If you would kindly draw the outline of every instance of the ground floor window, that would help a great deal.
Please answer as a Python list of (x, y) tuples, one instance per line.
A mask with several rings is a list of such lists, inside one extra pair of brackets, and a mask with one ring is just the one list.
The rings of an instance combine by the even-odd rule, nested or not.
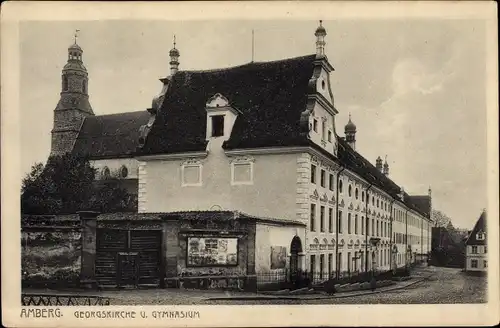
[(328, 254), (328, 272), (329, 276), (331, 274), (333, 270), (332, 266), (333, 258), (333, 254)]
[(320, 257), (320, 279), (323, 279), (324, 269), (324, 254), (321, 254)]
[(484, 262), (484, 268), (487, 268), (487, 260), (484, 260), (483, 264)]
[(316, 263), (315, 262), (316, 258), (315, 255), (311, 255), (310, 258), (310, 272), (314, 272), (316, 267)]
[(473, 268), (477, 268), (478, 266), (478, 261), (474, 259), (472, 260), (471, 261), (471, 267)]

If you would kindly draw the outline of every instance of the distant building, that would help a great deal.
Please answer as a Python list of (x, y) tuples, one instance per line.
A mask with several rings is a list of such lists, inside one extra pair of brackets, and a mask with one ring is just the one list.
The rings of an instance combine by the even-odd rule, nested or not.
[(487, 239), (486, 216), (486, 211), (483, 211), (476, 223), (466, 242), (466, 259), (465, 270), (471, 272), (487, 272)]

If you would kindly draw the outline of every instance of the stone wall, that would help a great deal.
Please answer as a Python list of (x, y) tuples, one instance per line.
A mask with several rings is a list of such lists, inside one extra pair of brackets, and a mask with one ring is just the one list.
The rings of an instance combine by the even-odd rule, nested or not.
[(74, 287), (78, 286), (81, 266), (81, 233), (78, 226), (80, 222), (78, 218), (68, 219), (66, 215), (65, 217), (50, 217), (51, 224), (43, 226), (47, 221), (47, 217), (38, 217), (30, 218), (31, 224), (24, 222), (24, 228), (21, 234), (21, 259), (22, 281), (24, 287)]

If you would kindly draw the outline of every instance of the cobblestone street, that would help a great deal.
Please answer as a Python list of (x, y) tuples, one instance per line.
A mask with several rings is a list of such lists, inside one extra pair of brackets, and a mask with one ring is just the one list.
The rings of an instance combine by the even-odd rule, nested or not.
[(246, 300), (235, 300), (231, 299), (223, 300), (208, 300), (207, 298), (221, 296), (221, 292), (214, 291), (176, 290), (156, 290), (103, 292), (103, 296), (111, 297), (111, 305), (126, 305), (139, 304), (143, 305), (180, 304), (200, 304), (207, 305), (211, 304), (232, 305), (286, 304), (425, 304), (478, 303), (486, 302), (486, 277), (470, 276), (458, 269), (450, 268), (431, 267), (415, 271), (415, 275), (426, 275), (433, 273), (432, 277), (428, 279), (403, 289), (359, 296), (319, 299), (303, 299), (299, 300), (287, 299), (250, 299), (260, 295), (252, 293), (236, 293), (224, 292), (225, 297), (236, 296), (250, 297)]
[[(433, 270), (434, 274), (429, 280), (423, 281), (405, 289), (352, 297), (315, 300), (270, 300), (265, 302), (271, 304), (435, 304), (439, 303), (443, 304), (462, 303), (483, 303), (487, 301), (486, 292), (486, 277), (470, 276), (461, 271), (461, 269), (433, 267), (428, 269)], [(264, 301), (218, 301), (217, 304), (255, 304), (255, 305), (264, 303)]]

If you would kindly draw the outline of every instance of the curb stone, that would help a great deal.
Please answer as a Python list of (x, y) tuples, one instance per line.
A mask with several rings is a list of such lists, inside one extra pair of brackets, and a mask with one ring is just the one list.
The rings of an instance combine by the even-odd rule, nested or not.
[(250, 296), (218, 297), (209, 298), (205, 298), (204, 301), (230, 300), (274, 300), (278, 299), (289, 300), (316, 300), (327, 299), (344, 298), (361, 296), (373, 294), (383, 293), (406, 288), (429, 279), (433, 274), (429, 275), (430, 276), (423, 277), (403, 286), (398, 286), (382, 290), (368, 291), (360, 293), (348, 295), (344, 295), (340, 294), (328, 296), (307, 297), (297, 297), (281, 295), (258, 296), (254, 297)]

